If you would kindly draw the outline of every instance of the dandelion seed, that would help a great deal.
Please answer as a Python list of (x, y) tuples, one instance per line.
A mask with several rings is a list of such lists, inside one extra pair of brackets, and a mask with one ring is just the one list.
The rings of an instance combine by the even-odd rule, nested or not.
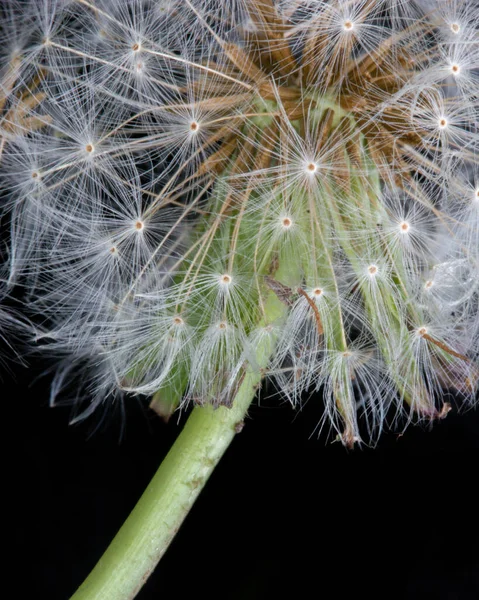
[(220, 283), (225, 286), (229, 286), (232, 282), (232, 278), (230, 275), (226, 274), (225, 274), (220, 277)]
[(450, 67), (452, 73), (457, 76), (458, 75), (460, 74), (461, 69), (460, 65), (456, 64), (452, 64)]

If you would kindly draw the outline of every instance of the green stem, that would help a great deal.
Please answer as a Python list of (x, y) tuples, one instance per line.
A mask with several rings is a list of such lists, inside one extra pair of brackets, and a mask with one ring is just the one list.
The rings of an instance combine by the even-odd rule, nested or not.
[[(192, 412), (184, 428), (136, 506), (91, 573), (70, 600), (130, 600), (135, 597), (166, 551), (211, 474), (236, 434), (241, 429), (245, 415), (254, 397), (273, 350), (275, 340), (266, 336), (256, 347), (257, 368), (248, 368), (237, 391), (231, 408), (221, 407), (214, 409), (210, 406), (196, 407)], [(271, 291), (267, 298), (262, 326), (284, 318), (287, 309)], [(288, 272), (286, 264), (277, 271), (278, 276)]]
[(135, 597), (165, 552), (217, 464), (242, 425), (245, 414), (253, 398), (261, 376), (257, 373), (248, 373), (237, 393), (232, 408), (219, 407), (216, 411), (210, 406), (194, 409), (181, 433), (136, 506), (104, 554), (88, 577), (73, 596), (72, 600), (128, 600)]

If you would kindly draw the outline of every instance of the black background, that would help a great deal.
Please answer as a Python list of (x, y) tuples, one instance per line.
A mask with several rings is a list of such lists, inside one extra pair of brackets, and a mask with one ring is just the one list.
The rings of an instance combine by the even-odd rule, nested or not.
[[(243, 431), (238, 434), (157, 569), (137, 598), (143, 600), (162, 598), (265, 599), (291, 596), (297, 598), (330, 598), (479, 599), (479, 589), (479, 409), (459, 414), (455, 410), (431, 429), (409, 427), (404, 435), (385, 434), (376, 448), (350, 451), (313, 433), (321, 412), (321, 396), (316, 396), (299, 413), (269, 397), (254, 403)], [(34, 360), (28, 369), (15, 365), (3, 371), (1, 400), (8, 413), (3, 420), (5, 496), (8, 507), (3, 514), (8, 535), (3, 538), (12, 565), (5, 572), (5, 582), (12, 581), (17, 591), (9, 597), (66, 600), (90, 571), (140, 496), (183, 425), (174, 418), (167, 425), (135, 400), (128, 401), (123, 422), (114, 410), (106, 413), (101, 424), (100, 413), (81, 425), (69, 426), (70, 408), (48, 408), (48, 377), (34, 381), (43, 365)]]

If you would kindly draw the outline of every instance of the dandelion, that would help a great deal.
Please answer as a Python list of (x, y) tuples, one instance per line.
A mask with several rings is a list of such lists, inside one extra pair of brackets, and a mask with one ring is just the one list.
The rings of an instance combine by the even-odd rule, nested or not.
[[(25, 291), (31, 318), (40, 318), (43, 345), (63, 358), (52, 386), (52, 403), (76, 377), (89, 383), (76, 406), (76, 420), (130, 395), (152, 397), (151, 405), (162, 417), (195, 404), (188, 424), (154, 481), (162, 482), (168, 469), (182, 471), (181, 491), (163, 488), (146, 520), (138, 529), (146, 558), (137, 571), (122, 533), (108, 551), (131, 569), (129, 586), (119, 591), (114, 568), (105, 576), (115, 598), (130, 598), (164, 552), (186, 511), (177, 506), (190, 506), (233, 437), (263, 379), (275, 380), (278, 393), (296, 405), (309, 393), (322, 390), (326, 413), (318, 429), (328, 428), (344, 445), (374, 444), (385, 428), (443, 418), (450, 407), (441, 399), (447, 390), (464, 406), (473, 403), (479, 383), (479, 95), (479, 9), (470, 0), (229, 0), (49, 0), (43, 3), (8, 0), (2, 4), (0, 84), (0, 171), (3, 185), (2, 212), (9, 221), (8, 285), (20, 284)], [(87, 585), (101, 586), (101, 564)], [(156, 530), (153, 549), (141, 536)]]

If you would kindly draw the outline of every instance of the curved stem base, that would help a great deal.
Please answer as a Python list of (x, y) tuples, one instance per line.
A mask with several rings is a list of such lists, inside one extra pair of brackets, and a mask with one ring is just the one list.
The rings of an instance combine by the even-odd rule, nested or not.
[(210, 406), (196, 407), (192, 412), (184, 428), (139, 501), (110, 545), (90, 574), (73, 596), (71, 600), (129, 600), (135, 597), (167, 549), (214, 469), (237, 432), (242, 426), (244, 416), (254, 396), (261, 376), (257, 373), (246, 374), (236, 396), (232, 408), (221, 407), (214, 409)]

